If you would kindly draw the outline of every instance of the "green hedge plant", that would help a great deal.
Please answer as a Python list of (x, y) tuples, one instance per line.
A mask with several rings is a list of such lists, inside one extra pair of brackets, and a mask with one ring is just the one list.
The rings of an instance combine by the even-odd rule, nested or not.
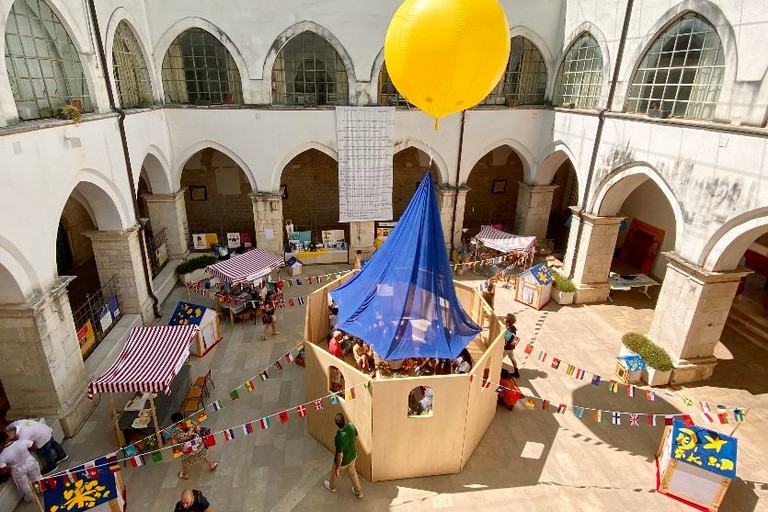
[(215, 263), (219, 260), (216, 256), (206, 255), (187, 260), (176, 267), (177, 274), (182, 275), (207, 267), (207, 266)]
[(576, 288), (572, 281), (567, 277), (562, 275), (553, 270), (552, 275), (555, 288), (562, 292), (567, 293), (571, 293), (576, 291)]
[(652, 367), (659, 371), (668, 371), (673, 369), (673, 363), (668, 353), (664, 349), (653, 342), (645, 335), (634, 332), (628, 332), (622, 338), (622, 343), (630, 350), (638, 354), (645, 361), (647, 365)]

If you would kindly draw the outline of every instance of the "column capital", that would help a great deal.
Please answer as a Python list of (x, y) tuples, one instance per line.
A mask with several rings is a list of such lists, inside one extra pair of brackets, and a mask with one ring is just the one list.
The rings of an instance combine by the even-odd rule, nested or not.
[(518, 181), (519, 186), (520, 190), (526, 190), (529, 194), (546, 193), (553, 193), (560, 185), (543, 185), (529, 184), (523, 181)]
[(607, 225), (620, 224), (626, 217), (622, 216), (602, 217), (593, 215), (585, 212), (578, 207), (574, 206), (570, 206), (572, 214), (582, 221), (592, 225)]
[(141, 197), (148, 203), (164, 203), (175, 202), (184, 197), (187, 187), (182, 187), (180, 190), (174, 193), (166, 194), (142, 194)]
[(122, 240), (134, 234), (138, 234), (140, 226), (137, 224), (122, 230), (112, 230), (107, 231), (105, 230), (89, 231), (82, 233), (93, 241), (99, 241)]
[(256, 193), (251, 193), (247, 195), (251, 198), (253, 202), (265, 202), (282, 200), (282, 196), (280, 193), (272, 192), (260, 192)]
[(753, 271), (745, 267), (737, 267), (736, 269), (728, 271), (710, 271), (699, 265), (694, 264), (687, 261), (674, 251), (670, 251), (661, 253), (667, 258), (667, 266), (672, 269), (697, 282), (703, 285), (707, 284), (735, 282), (752, 273)]

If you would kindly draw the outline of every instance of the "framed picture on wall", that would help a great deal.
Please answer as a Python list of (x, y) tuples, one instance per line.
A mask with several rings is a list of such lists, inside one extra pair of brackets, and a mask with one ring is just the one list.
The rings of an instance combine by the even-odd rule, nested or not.
[(492, 193), (495, 194), (500, 194), (505, 192), (506, 190), (506, 180), (494, 180), (492, 183)]
[(206, 186), (190, 186), (190, 196), (192, 201), (207, 201), (207, 190)]

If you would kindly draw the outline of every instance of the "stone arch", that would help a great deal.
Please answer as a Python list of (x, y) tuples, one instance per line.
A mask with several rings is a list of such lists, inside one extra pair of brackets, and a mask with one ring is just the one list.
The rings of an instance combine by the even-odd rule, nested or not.
[(725, 56), (725, 72), (716, 110), (720, 110), (721, 98), (729, 98), (736, 80), (738, 64), (738, 53), (735, 34), (732, 26), (719, 7), (708, 0), (683, 0), (672, 7), (660, 17), (648, 31), (640, 44), (635, 46), (635, 52), (626, 62), (632, 65), (626, 67), (621, 78), (624, 83), (622, 102), (624, 101), (631, 85), (632, 76), (640, 61), (661, 33), (686, 13), (691, 12), (704, 17), (716, 30), (720, 38)]
[(437, 166), (439, 173), (439, 184), (441, 185), (449, 182), (448, 171), (448, 167), (446, 162), (442, 156), (433, 148), (428, 144), (416, 139), (408, 139), (395, 143), (393, 150), (393, 155), (410, 147), (416, 148), (431, 157), (433, 163)]
[(282, 173), (285, 167), (298, 155), (308, 150), (313, 149), (325, 154), (338, 162), (338, 154), (336, 149), (325, 144), (315, 141), (307, 141), (293, 148), (285, 154), (273, 169), (270, 179), (269, 190), (274, 191), (278, 190)]
[(515, 139), (505, 138), (500, 139), (488, 144), (466, 157), (466, 161), (463, 157), (462, 161), (471, 162), (468, 166), (462, 165), (463, 170), (460, 174), (459, 183), (466, 183), (472, 170), (483, 157), (490, 152), (501, 146), (507, 146), (517, 153), (523, 163), (524, 179), (526, 183), (532, 183), (533, 178), (531, 166), (536, 161), (531, 151), (523, 144)]
[(36, 292), (40, 291), (38, 278), (32, 266), (21, 251), (9, 240), (4, 237), (0, 236), (0, 303), (5, 304), (9, 303), (14, 304), (23, 303)]
[[(169, 194), (173, 193), (170, 175), (170, 165), (164, 153), (155, 145), (150, 145), (146, 150), (143, 157), (140, 161), (139, 172), (143, 167), (146, 171), (146, 176), (153, 194)], [(138, 190), (138, 178), (134, 184), (134, 191)]]
[(59, 212), (52, 225), (54, 230), (52, 238), (55, 242), (55, 233), (67, 200), (72, 196), (85, 206), (92, 218), (97, 228), (101, 231), (123, 230), (135, 224), (132, 207), (126, 201), (121, 192), (110, 179), (97, 171), (90, 169), (83, 169), (76, 175), (68, 194), (63, 197), (55, 211)]
[(748, 248), (755, 240), (768, 231), (768, 207), (763, 207), (739, 215), (728, 221), (715, 231), (704, 246), (697, 264), (708, 270), (716, 272), (734, 269)]
[(611, 76), (611, 58), (609, 49), (605, 35), (596, 25), (586, 20), (573, 30), (565, 41), (556, 61), (553, 70), (553, 77), (549, 91), (549, 97), (554, 101), (557, 81), (564, 58), (571, 47), (581, 36), (587, 33), (593, 37), (597, 42), (600, 48), (603, 61), (601, 95), (601, 100), (607, 96), (607, 85)]
[(626, 199), (641, 184), (650, 179), (658, 186), (672, 208), (675, 222), (675, 251), (683, 243), (684, 219), (680, 204), (669, 186), (652, 166), (646, 162), (637, 161), (619, 167), (608, 174), (597, 184), (591, 205), (588, 205), (588, 210), (597, 216), (612, 216), (616, 215)]
[(383, 46), (374, 60), (371, 70), (369, 92), (369, 96), (373, 104), (378, 104), (378, 98), (379, 78), (381, 70), (385, 62)]
[(196, 143), (179, 152), (179, 157), (175, 159), (172, 165), (171, 180), (171, 185), (175, 190), (179, 190), (181, 181), (181, 175), (184, 167), (190, 158), (200, 151), (207, 148), (211, 148), (224, 154), (235, 162), (245, 174), (251, 186), (252, 191), (255, 192), (259, 191), (253, 171), (239, 155), (229, 148), (218, 142), (209, 140), (205, 140)]
[(179, 20), (166, 29), (160, 37), (154, 49), (154, 71), (155, 75), (153, 82), (157, 83), (162, 92), (161, 97), (165, 97), (162, 82), (162, 63), (171, 44), (181, 33), (192, 28), (199, 28), (210, 33), (222, 43), (235, 61), (240, 74), (243, 97), (243, 104), (253, 103), (252, 93), (249, 84), (250, 75), (245, 59), (237, 46), (222, 29), (205, 19), (198, 17), (187, 17)]
[(545, 91), (545, 98), (547, 98), (547, 91), (552, 90), (552, 85), (558, 70), (554, 66), (554, 60), (552, 52), (547, 43), (539, 34), (529, 27), (523, 25), (519, 25), (510, 28), (510, 40), (515, 37), (520, 36), (528, 40), (537, 47), (543, 58), (546, 67), (547, 75), (547, 79)]
[[(91, 103), (94, 111), (99, 111), (99, 103), (93, 78), (95, 71), (95, 50), (91, 42), (90, 33), (83, 31), (78, 27), (85, 27), (85, 23), (75, 24), (71, 21), (79, 19), (65, 4), (64, 0), (40, 0), (45, 2), (57, 17), (66, 30), (78, 54), (85, 78)], [(0, 0), (0, 30), (3, 37), (0, 40), (0, 48), (5, 52), (5, 37), (9, 13), (16, 0)], [(15, 100), (11, 91), (10, 87), (0, 87), (0, 105), (14, 105), (13, 113), (18, 119), (18, 113), (15, 108)], [(7, 81), (8, 71), (5, 59), (0, 59), (0, 76), (5, 76)]]
[[(271, 81), (272, 71), (275, 61), (280, 51), (287, 43), (290, 39), (299, 34), (306, 31), (313, 32), (327, 41), (339, 55), (347, 72), (349, 92), (349, 104), (353, 105), (357, 89), (355, 69), (353, 62), (349, 54), (343, 45), (330, 30), (312, 21), (305, 20), (297, 23), (289, 27), (280, 34), (275, 40), (266, 55), (262, 75), (262, 79)], [(272, 104), (273, 100), (272, 95), (272, 88), (270, 85), (269, 90), (268, 104)]]
[[(540, 163), (532, 179), (532, 184), (537, 185), (543, 185), (550, 184), (559, 166), (567, 160), (569, 160), (578, 174), (578, 169), (576, 165), (577, 159), (567, 144), (559, 140), (548, 145), (542, 153), (539, 159)], [(582, 197), (581, 191), (580, 189), (580, 197)]]
[(106, 35), (104, 43), (108, 70), (108, 75), (113, 91), (117, 91), (117, 84), (116, 84), (113, 70), (114, 66), (112, 50), (114, 43), (114, 38), (119, 23), (125, 21), (139, 43), (139, 47), (142, 53), (141, 55), (147, 67), (150, 80), (150, 87), (153, 95), (157, 93), (158, 89), (156, 77), (156, 72), (153, 66), (154, 62), (147, 50), (150, 46), (147, 42), (148, 38), (138, 29), (141, 25), (138, 20), (127, 7), (121, 6), (113, 11), (109, 18), (107, 25)]

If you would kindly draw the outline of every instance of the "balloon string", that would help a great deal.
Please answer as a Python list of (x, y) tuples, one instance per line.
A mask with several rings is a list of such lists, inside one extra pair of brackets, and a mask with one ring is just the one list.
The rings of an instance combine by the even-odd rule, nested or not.
[(436, 117), (434, 127), (435, 131), (438, 131), (439, 129), (439, 121)]

